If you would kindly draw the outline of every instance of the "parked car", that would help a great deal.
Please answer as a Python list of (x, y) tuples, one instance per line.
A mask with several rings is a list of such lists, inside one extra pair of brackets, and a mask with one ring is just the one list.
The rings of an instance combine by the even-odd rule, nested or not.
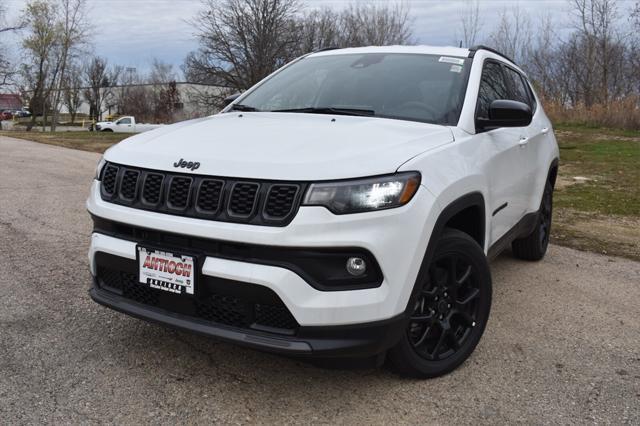
[[(105, 132), (134, 133), (140, 133), (158, 128), (162, 126), (161, 124), (150, 124), (136, 123), (135, 117), (131, 116), (124, 116), (115, 121), (97, 122), (95, 125), (95, 130)], [(90, 130), (94, 130), (91, 127)]]
[(517, 259), (541, 260), (547, 251), (559, 152), (552, 127), (526, 75), (511, 59), (482, 45), (471, 49), (419, 46), (355, 48), (317, 52), (299, 58), (248, 90), (216, 116), (168, 126), (155, 132), (134, 136), (107, 150), (98, 165), (87, 204), (94, 225), (89, 254), (93, 284), (89, 294), (96, 302), (133, 316), (271, 352), (317, 358), (366, 357), (389, 365), (400, 374), (424, 378), (442, 375), (461, 365), (477, 347), (489, 317), (493, 290), (489, 261), (509, 246)]
[(22, 118), (29, 117), (32, 115), (31, 112), (25, 109), (20, 109), (22, 110), (17, 110), (13, 112), (13, 116), (15, 117)]
[(13, 117), (13, 115), (11, 111), (10, 110), (7, 110), (0, 112), (0, 120), (11, 120)]

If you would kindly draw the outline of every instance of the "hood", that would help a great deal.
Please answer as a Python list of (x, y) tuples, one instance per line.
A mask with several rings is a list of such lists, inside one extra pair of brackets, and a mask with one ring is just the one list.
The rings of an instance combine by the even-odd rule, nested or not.
[[(105, 154), (105, 159), (112, 162), (152, 169), (229, 177), (278, 180), (325, 180), (369, 176), (395, 172), (404, 162), (421, 153), (452, 141), (452, 132), (447, 127), (415, 122), (369, 117), (291, 113), (233, 112), (175, 124), (131, 137), (109, 149)], [(180, 160), (201, 163), (195, 171), (173, 167)]]
[(113, 122), (111, 121), (99, 121), (101, 122), (96, 122), (96, 125), (113, 124)]

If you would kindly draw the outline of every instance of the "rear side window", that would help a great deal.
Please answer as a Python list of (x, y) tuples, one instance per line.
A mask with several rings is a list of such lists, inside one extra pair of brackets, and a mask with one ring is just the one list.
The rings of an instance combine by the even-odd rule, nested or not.
[(505, 99), (509, 99), (509, 89), (503, 73), (502, 67), (499, 63), (491, 61), (487, 61), (484, 65), (481, 78), (478, 97), (476, 113), (476, 117), (482, 119), (489, 119), (489, 109), (490, 105), (494, 100)]

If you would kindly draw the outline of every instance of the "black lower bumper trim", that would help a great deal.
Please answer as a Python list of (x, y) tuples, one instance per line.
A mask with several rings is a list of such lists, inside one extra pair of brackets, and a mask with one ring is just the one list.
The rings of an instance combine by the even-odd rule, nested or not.
[(382, 321), (355, 325), (318, 327), (319, 326), (300, 326), (295, 336), (274, 336), (257, 331), (234, 328), (147, 306), (93, 286), (89, 292), (92, 299), (97, 303), (134, 317), (211, 337), (265, 351), (296, 356), (327, 358), (342, 357), (367, 357), (377, 355), (395, 345), (402, 335), (407, 323), (404, 315)]

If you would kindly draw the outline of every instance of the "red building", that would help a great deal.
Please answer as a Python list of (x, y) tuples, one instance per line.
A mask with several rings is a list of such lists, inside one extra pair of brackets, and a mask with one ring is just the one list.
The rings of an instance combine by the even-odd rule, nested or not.
[(0, 94), (0, 112), (6, 110), (17, 110), (22, 109), (23, 105), (21, 98), (18, 94)]

